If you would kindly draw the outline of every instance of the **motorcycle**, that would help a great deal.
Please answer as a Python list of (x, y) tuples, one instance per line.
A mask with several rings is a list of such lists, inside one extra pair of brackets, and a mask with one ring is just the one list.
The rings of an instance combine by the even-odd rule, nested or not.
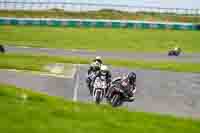
[(168, 52), (168, 56), (179, 56), (181, 52), (181, 51), (180, 47), (177, 51), (175, 50), (171, 50)]
[[(127, 93), (122, 89), (121, 90), (121, 85), (119, 84), (120, 78), (117, 78), (117, 79), (113, 81), (111, 87), (109, 88), (113, 90), (112, 93), (111, 92), (108, 96), (109, 99), (107, 101), (112, 105), (110, 106), (116, 107), (120, 106), (125, 102), (130, 102), (134, 101), (134, 96), (133, 98), (132, 96), (133, 99), (130, 99)], [(136, 91), (136, 87), (135, 86), (134, 90), (130, 90), (133, 95), (134, 95)], [(126, 83), (121, 83), (124, 84)]]
[(106, 81), (106, 77), (104, 76), (99, 76), (101, 77), (97, 77), (94, 82), (93, 87), (93, 100), (94, 100), (96, 104), (101, 104), (99, 103), (103, 100), (105, 93), (106, 89), (108, 86)]

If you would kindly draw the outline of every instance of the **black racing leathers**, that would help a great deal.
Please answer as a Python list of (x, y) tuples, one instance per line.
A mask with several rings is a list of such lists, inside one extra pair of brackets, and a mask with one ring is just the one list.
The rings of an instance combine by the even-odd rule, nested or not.
[(87, 73), (88, 74), (87, 77), (86, 81), (87, 85), (88, 89), (89, 87), (90, 94), (92, 94), (92, 85), (93, 81), (97, 74), (100, 70), (100, 66), (94, 66), (90, 65), (90, 66)]
[[(130, 102), (134, 100), (134, 94), (136, 90), (136, 86), (135, 82), (131, 84), (129, 83), (128, 78), (124, 78), (122, 79), (123, 78), (119, 79), (113, 83), (112, 82), (112, 86), (116, 86), (121, 88), (119, 89), (121, 89), (125, 92), (123, 93), (124, 97), (124, 101), (128, 101)], [(115, 91), (114, 88), (116, 87), (110, 87), (109, 92), (108, 90), (107, 96), (112, 96), (109, 94), (111, 94)], [(108, 99), (111, 97), (107, 97)]]

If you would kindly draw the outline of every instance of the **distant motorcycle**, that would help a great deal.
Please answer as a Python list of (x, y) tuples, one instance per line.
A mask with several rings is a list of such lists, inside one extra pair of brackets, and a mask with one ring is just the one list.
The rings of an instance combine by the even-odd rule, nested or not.
[(104, 76), (99, 76), (101, 77), (97, 77), (94, 82), (93, 87), (93, 100), (94, 100), (96, 104), (100, 104), (104, 97), (106, 89), (108, 86), (106, 81), (106, 77)]
[(171, 50), (168, 52), (168, 56), (179, 56), (181, 53), (181, 49), (179, 47), (178, 50)]
[(0, 45), (0, 53), (5, 53), (5, 49), (4, 49), (3, 45)]
[[(112, 94), (111, 92), (108, 96), (109, 99), (107, 101), (114, 107), (121, 106), (123, 103), (128, 101), (129, 103), (130, 101), (126, 99), (129, 99), (128, 93), (127, 95), (126, 92), (122, 89), (121, 88), (121, 87), (118, 81), (121, 79), (119, 78), (117, 79), (113, 81), (111, 86), (110, 89), (113, 89)], [(128, 90), (133, 92), (131, 93), (135, 94), (136, 90), (136, 87), (135, 86), (134, 90)]]

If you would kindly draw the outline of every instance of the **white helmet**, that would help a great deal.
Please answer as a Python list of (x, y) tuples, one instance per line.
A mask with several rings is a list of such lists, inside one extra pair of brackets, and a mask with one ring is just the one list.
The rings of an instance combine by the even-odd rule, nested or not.
[(178, 49), (178, 47), (175, 47), (174, 50), (177, 51)]
[(177, 44), (174, 48), (175, 52), (176, 51), (180, 48), (179, 47)]
[(108, 71), (108, 67), (105, 65), (101, 65), (101, 68), (99, 68), (103, 71)]
[(97, 56), (95, 59), (97, 60), (101, 60), (101, 56)]
[(108, 67), (105, 65), (101, 65), (101, 69), (100, 67), (101, 73), (102, 75), (106, 75), (106, 74), (108, 71)]
[(101, 66), (100, 63), (96, 62), (92, 62), (91, 66), (94, 67), (100, 67)]

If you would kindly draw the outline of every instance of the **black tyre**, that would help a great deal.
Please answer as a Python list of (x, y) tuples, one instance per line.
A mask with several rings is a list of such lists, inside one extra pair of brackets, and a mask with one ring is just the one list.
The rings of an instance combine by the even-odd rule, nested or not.
[(172, 51), (169, 51), (168, 54), (168, 56), (172, 56)]
[(177, 53), (176, 51), (176, 56), (179, 56), (180, 54), (179, 50)]
[(101, 91), (97, 91), (96, 94), (95, 100), (96, 104), (100, 104), (101, 98)]
[(120, 96), (118, 94), (114, 94), (111, 100), (111, 104), (114, 108), (115, 107), (119, 106), (121, 102), (120, 101)]
[(4, 49), (3, 45), (0, 45), (0, 53), (5, 53), (5, 49)]

